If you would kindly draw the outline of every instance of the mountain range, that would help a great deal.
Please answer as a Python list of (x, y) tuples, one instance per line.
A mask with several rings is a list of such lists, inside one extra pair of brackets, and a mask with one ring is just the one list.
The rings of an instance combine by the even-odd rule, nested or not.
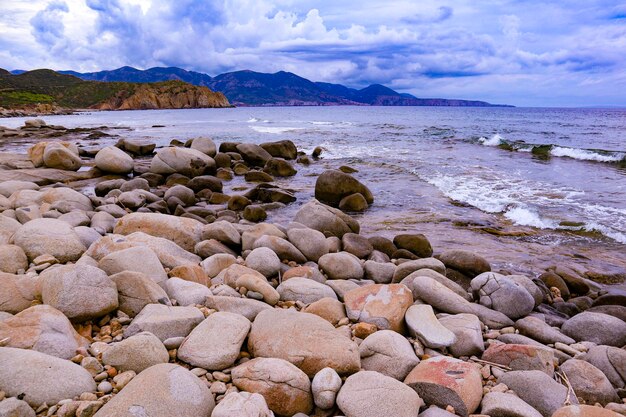
[[(481, 107), (500, 106), (481, 101), (432, 98), (418, 98), (412, 95), (399, 93), (380, 84), (374, 84), (362, 89), (356, 89), (337, 84), (314, 82), (289, 72), (282, 71), (271, 74), (246, 70), (226, 73), (212, 77), (204, 73), (189, 71), (175, 67), (158, 67), (142, 70), (127, 66), (113, 70), (85, 73), (70, 71), (58, 71), (61, 73), (92, 81), (148, 83), (170, 80), (178, 80), (199, 86), (207, 87), (214, 91), (223, 93), (234, 106), (272, 106), (333, 105), (414, 106), (468, 106)], [(14, 75), (23, 71), (13, 71)]]

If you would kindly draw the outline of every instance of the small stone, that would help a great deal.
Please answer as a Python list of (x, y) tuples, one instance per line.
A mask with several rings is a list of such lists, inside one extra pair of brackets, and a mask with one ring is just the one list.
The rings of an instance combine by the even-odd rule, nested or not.
[(410, 334), (418, 339), (425, 346), (431, 348), (440, 348), (450, 346), (457, 341), (455, 334), (449, 330), (438, 321), (430, 305), (413, 305), (406, 310), (405, 319)]
[(324, 368), (316, 374), (312, 381), (311, 388), (313, 395), (315, 405), (320, 408), (325, 410), (334, 407), (336, 396), (340, 389), (342, 384), (341, 378), (339, 376), (332, 368)]

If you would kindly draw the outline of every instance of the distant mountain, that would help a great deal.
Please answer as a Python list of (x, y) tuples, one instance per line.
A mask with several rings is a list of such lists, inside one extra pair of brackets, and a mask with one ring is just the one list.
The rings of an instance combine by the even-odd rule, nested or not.
[(23, 72), (16, 75), (0, 68), (0, 107), (8, 109), (20, 109), (45, 108), (51, 111), (56, 108), (73, 109), (84, 109), (88, 108), (109, 110), (126, 109), (194, 108), (213, 107), (229, 107), (230, 104), (223, 94), (212, 91), (207, 86), (198, 86), (178, 80), (171, 80), (151, 83), (109, 82), (86, 81), (80, 78), (46, 69)]
[(234, 106), (280, 106), (355, 105), (398, 106), (468, 106), (483, 107), (500, 106), (481, 101), (429, 98), (418, 98), (406, 93), (402, 94), (380, 84), (374, 84), (360, 90), (337, 84), (314, 82), (289, 72), (282, 71), (272, 74), (255, 72), (247, 70), (226, 73), (212, 77), (206, 74), (185, 70), (175, 67), (158, 67), (141, 70), (126, 66), (115, 70), (86, 73), (80, 73), (72, 71), (61, 71), (61, 73), (73, 75), (85, 80), (102, 81), (133, 82), (138, 83), (171, 80), (180, 80), (191, 84), (208, 87), (213, 90), (224, 94)]

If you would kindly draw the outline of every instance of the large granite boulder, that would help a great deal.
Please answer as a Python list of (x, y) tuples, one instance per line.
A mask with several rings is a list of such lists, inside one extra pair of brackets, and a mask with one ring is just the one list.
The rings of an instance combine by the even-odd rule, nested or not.
[(132, 172), (134, 166), (134, 162), (132, 158), (118, 147), (113, 146), (109, 146), (99, 150), (95, 157), (95, 163), (97, 168), (104, 172), (115, 174), (120, 174), (124, 175)]
[(612, 316), (606, 314), (591, 312), (582, 312), (567, 320), (562, 326), (562, 330), (564, 334), (571, 337), (577, 341), (587, 341), (602, 345), (621, 347), (626, 345), (626, 322)]
[(103, 364), (112, 366), (120, 372), (127, 371), (132, 371), (139, 373), (148, 368), (157, 364), (169, 362), (169, 355), (167, 350), (161, 341), (155, 336), (148, 332), (142, 332), (111, 345), (102, 353), (102, 361)]
[(324, 203), (337, 207), (343, 198), (357, 193), (362, 194), (368, 204), (374, 203), (374, 198), (371, 192), (366, 186), (350, 175), (338, 170), (326, 170), (317, 179), (315, 186), (315, 198)]
[(319, 231), (325, 234), (340, 237), (347, 233), (359, 233), (360, 227), (358, 222), (348, 215), (338, 210), (323, 204), (316, 200), (312, 200), (301, 207), (296, 214), (294, 221), (302, 224), (308, 227)]
[(31, 261), (37, 257), (45, 254), (54, 256), (59, 262), (63, 263), (75, 261), (85, 252), (86, 248), (71, 226), (67, 223), (60, 220), (48, 218), (41, 218), (30, 221), (22, 226), (15, 234), (13, 238), (16, 245), (22, 248)]
[(501, 312), (511, 319), (515, 319), (527, 316), (533, 309), (535, 305), (535, 301), (532, 295), (521, 285), (503, 275), (492, 272), (487, 272), (479, 275), (472, 279), (470, 286), (475, 298), (483, 305), (494, 310)]
[(169, 147), (159, 150), (153, 158), (150, 165), (150, 171), (157, 174), (168, 175), (176, 173), (191, 177), (202, 175), (208, 170), (214, 170), (216, 165), (214, 160), (209, 156), (198, 150), (178, 147)]

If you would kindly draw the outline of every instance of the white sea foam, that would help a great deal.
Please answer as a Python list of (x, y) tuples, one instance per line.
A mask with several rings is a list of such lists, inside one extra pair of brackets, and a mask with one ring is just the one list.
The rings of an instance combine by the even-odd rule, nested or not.
[(529, 209), (522, 207), (514, 207), (507, 210), (504, 214), (505, 217), (512, 221), (517, 225), (534, 227), (542, 229), (553, 229), (557, 226), (555, 223), (549, 220), (543, 219), (535, 212)]
[(258, 123), (256, 122), (265, 123), (269, 123), (269, 120), (256, 118), (257, 117), (252, 117), (246, 122), (249, 123)]
[(333, 122), (321, 121), (309, 121), (310, 124), (315, 125), (331, 125), (335, 124)]
[(582, 149), (555, 146), (551, 149), (550, 154), (556, 157), (567, 157), (580, 160), (602, 162), (617, 162), (623, 159), (626, 155), (622, 153), (605, 154), (601, 154), (593, 151)]
[(499, 146), (505, 140), (502, 136), (498, 134), (494, 134), (490, 139), (488, 139), (484, 137), (479, 138), (479, 140), (483, 146)]
[(302, 130), (305, 128), (285, 127), (276, 127), (254, 126), (250, 126), (251, 129), (255, 131), (260, 133), (279, 134), (295, 131)]

